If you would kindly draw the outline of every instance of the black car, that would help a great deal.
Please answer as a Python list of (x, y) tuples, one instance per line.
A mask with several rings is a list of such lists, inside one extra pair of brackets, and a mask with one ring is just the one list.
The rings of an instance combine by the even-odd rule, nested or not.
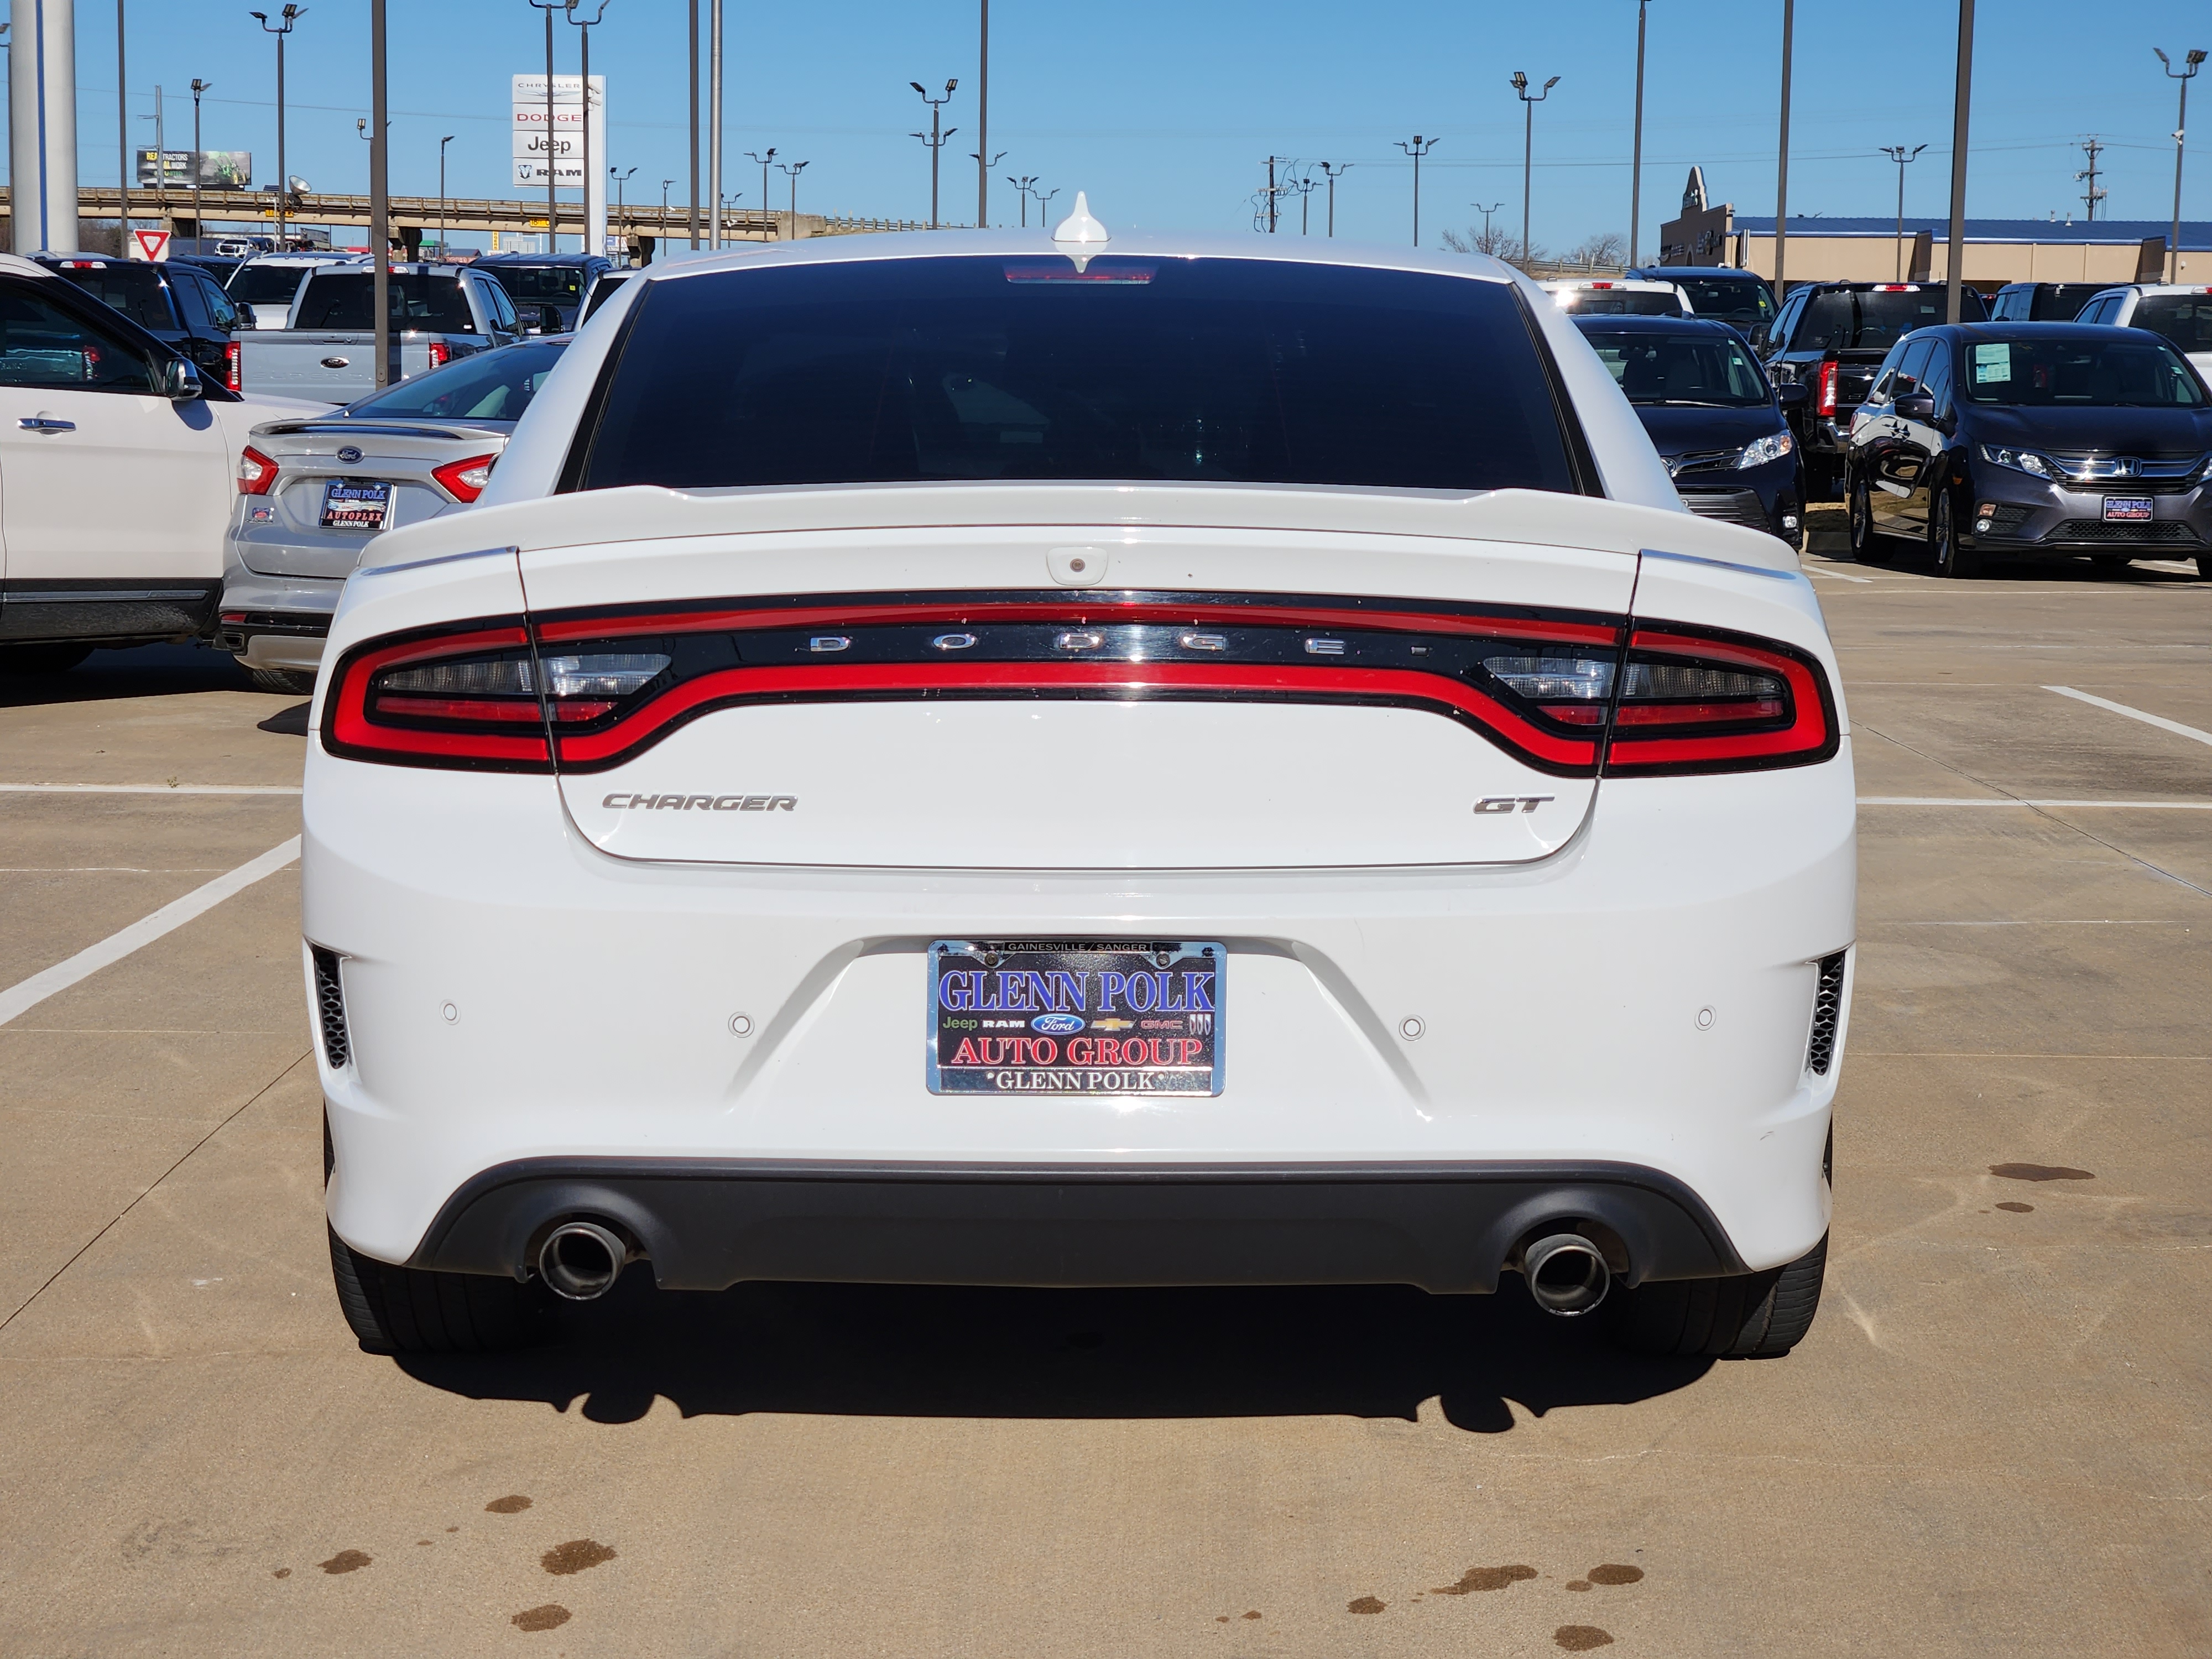
[(586, 291), (600, 274), (613, 268), (611, 259), (588, 254), (550, 255), (496, 252), (475, 260), (472, 267), (492, 274), (505, 289), (526, 325), (536, 325), (534, 331), (549, 334), (571, 331), (580, 324), (579, 315)]
[(208, 272), (220, 287), (226, 287), (231, 276), (243, 262), (243, 258), (210, 253), (183, 253), (173, 252), (167, 262), (173, 264), (188, 264)]
[(1881, 364), (1871, 392), (1856, 412), (1845, 465), (1853, 555), (1876, 560), (1902, 537), (1925, 544), (1942, 575), (1964, 576), (1982, 559), (2006, 556), (2083, 555), (2119, 564), (2135, 557), (2194, 557), (2203, 575), (2212, 571), (2212, 391), (2172, 343), (2148, 331), (2075, 324), (1992, 323), (1923, 329), (1897, 343)]
[(1776, 316), (1778, 307), (1770, 285), (1754, 272), (1729, 267), (1650, 266), (1627, 271), (1630, 277), (1675, 283), (1685, 290), (1695, 315), (1731, 323), (1756, 345)]
[[(1779, 385), (1803, 385), (1808, 392), (1796, 425), (1813, 499), (1827, 499), (1839, 485), (1855, 410), (1864, 398), (1887, 350), (1907, 332), (1946, 321), (1947, 294), (1941, 283), (1838, 282), (1810, 283), (1790, 291), (1759, 350), (1769, 374)], [(1962, 320), (1984, 321), (1987, 309), (1978, 291), (1961, 289)]]
[(236, 334), (250, 325), (213, 276), (192, 264), (130, 261), (96, 254), (41, 252), (33, 256), (37, 263), (55, 270), (167, 344), (191, 358), (208, 379), (234, 392), (240, 386)]
[(2084, 282), (2070, 283), (2021, 283), (2004, 285), (1989, 301), (1989, 319), (1993, 321), (2075, 321), (2089, 300), (2112, 285)]
[(1733, 325), (1705, 318), (1577, 318), (1577, 325), (1614, 377), (1650, 436), (1688, 509), (1698, 515), (1766, 531), (1794, 546), (1802, 545), (1803, 486), (1798, 449), (1783, 404), (1803, 399), (1801, 387), (1778, 392), (1762, 372), (1747, 341)]

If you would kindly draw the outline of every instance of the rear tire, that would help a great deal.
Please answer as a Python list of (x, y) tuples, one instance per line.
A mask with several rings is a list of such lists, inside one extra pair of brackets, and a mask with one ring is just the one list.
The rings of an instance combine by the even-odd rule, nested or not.
[(62, 644), (13, 645), (0, 648), (0, 674), (58, 674), (68, 672), (83, 661), (92, 653), (92, 645)]
[(1778, 1270), (1726, 1278), (1648, 1283), (1632, 1291), (1616, 1291), (1605, 1305), (1611, 1338), (1618, 1346), (1638, 1352), (1660, 1356), (1778, 1357), (1790, 1352), (1808, 1333), (1817, 1311), (1823, 1285), (1827, 1241), (1826, 1235), (1809, 1253)]
[(503, 1277), (423, 1270), (392, 1266), (354, 1250), (330, 1230), (329, 1243), (334, 1284), (342, 1311), (364, 1351), (382, 1353), (488, 1353), (514, 1350), (543, 1340), (550, 1327), (550, 1312), (538, 1287)]
[(1863, 474), (1852, 473), (1847, 486), (1847, 521), (1850, 552), (1855, 563), (1871, 564), (1881, 562), (1888, 550), (1886, 539), (1875, 531), (1871, 515), (1871, 490)]
[(255, 667), (247, 671), (256, 688), (271, 693), (303, 696), (313, 696), (317, 678), (313, 672)]

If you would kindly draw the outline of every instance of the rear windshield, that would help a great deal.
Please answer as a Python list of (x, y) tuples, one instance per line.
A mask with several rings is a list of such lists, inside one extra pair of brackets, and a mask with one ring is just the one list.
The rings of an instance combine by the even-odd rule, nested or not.
[(1679, 316), (1685, 314), (1680, 300), (1673, 293), (1646, 290), (1605, 290), (1583, 289), (1563, 291), (1555, 299), (1577, 317), (1601, 315)]
[(234, 302), (243, 304), (289, 304), (313, 266), (249, 263), (241, 265), (234, 272), (226, 288)]
[(2093, 283), (2041, 284), (2035, 289), (2027, 320), (2043, 321), (2074, 321), (2091, 298), (2103, 289)]
[[(393, 273), (389, 276), (387, 313), (394, 324), (409, 329), (472, 334), (477, 329), (460, 280), (448, 276)], [(374, 270), (318, 270), (301, 299), (297, 326), (301, 329), (368, 330), (374, 326)]]
[(2121, 332), (2112, 338), (2042, 340), (1970, 344), (1966, 349), (1966, 392), (1978, 404), (2022, 406), (2196, 407), (2207, 399), (2188, 362), (2163, 340), (2130, 337)]
[(517, 421), (558, 361), (568, 343), (550, 341), (520, 344), (475, 355), (349, 405), (344, 413), (352, 417), (404, 416)]
[(671, 488), (999, 479), (1197, 481), (1482, 490), (1512, 487), (1571, 491), (1575, 480), (1548, 379), (1514, 290), (1492, 281), (1257, 260), (1093, 258), (1081, 273), (1066, 257), (935, 258), (705, 273), (654, 281), (640, 298), (592, 431), (581, 487), (657, 484)]
[(2212, 295), (2146, 295), (2139, 298), (2130, 325), (2153, 332), (2169, 341), (2185, 353), (2212, 351)]
[(91, 268), (63, 261), (60, 274), (113, 308), (147, 329), (175, 331), (179, 325), (159, 273), (149, 265), (118, 262)]
[[(1887, 348), (1912, 330), (1946, 322), (1948, 297), (1942, 286), (1919, 285), (1901, 290), (1828, 291), (1809, 297), (1792, 349), (1849, 349)], [(1984, 320), (1987, 312), (1979, 293), (1969, 289), (1961, 289), (1961, 320)]]
[(1747, 331), (1771, 319), (1775, 308), (1765, 284), (1754, 277), (1695, 277), (1686, 276), (1670, 278), (1688, 294), (1692, 311), (1700, 317), (1710, 317), (1739, 325)]
[(1632, 404), (1755, 408), (1768, 404), (1770, 394), (1764, 379), (1743, 343), (1715, 334), (1662, 334), (1617, 331), (1586, 327), (1583, 331)]
[(535, 303), (574, 303), (582, 294), (584, 273), (575, 267), (519, 267), (488, 265), (482, 268), (493, 276), (515, 301)]
[(592, 290), (590, 298), (583, 316), (578, 323), (580, 327), (614, 297), (624, 282), (629, 279), (626, 273), (608, 273), (601, 276)]

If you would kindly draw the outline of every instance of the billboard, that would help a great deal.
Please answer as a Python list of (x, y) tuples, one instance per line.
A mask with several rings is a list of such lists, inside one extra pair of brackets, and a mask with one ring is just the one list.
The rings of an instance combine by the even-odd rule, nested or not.
[(252, 152), (198, 151), (197, 182), (194, 166), (195, 151), (141, 149), (135, 151), (136, 181), (139, 185), (190, 190), (196, 185), (207, 189), (250, 189), (252, 174)]
[[(586, 184), (584, 164), (584, 125), (580, 76), (555, 76), (549, 132), (545, 76), (541, 73), (512, 76), (512, 106), (514, 182), (518, 187), (546, 186), (549, 157), (556, 186), (581, 190)], [(605, 77), (592, 76), (589, 147), (595, 158), (605, 158)]]

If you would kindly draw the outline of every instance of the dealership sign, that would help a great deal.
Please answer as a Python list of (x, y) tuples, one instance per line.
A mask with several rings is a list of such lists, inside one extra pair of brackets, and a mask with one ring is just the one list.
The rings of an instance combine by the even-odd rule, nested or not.
[(136, 182), (141, 185), (189, 190), (197, 185), (210, 189), (250, 189), (253, 159), (251, 152), (165, 150), (142, 148), (135, 152)]
[[(553, 185), (580, 190), (586, 186), (581, 76), (555, 76), (550, 111), (546, 94), (546, 78), (542, 73), (512, 76), (512, 105), (514, 183), (518, 186), (545, 186), (550, 165)], [(590, 151), (595, 158), (605, 156), (605, 86), (603, 76), (591, 78)]]

